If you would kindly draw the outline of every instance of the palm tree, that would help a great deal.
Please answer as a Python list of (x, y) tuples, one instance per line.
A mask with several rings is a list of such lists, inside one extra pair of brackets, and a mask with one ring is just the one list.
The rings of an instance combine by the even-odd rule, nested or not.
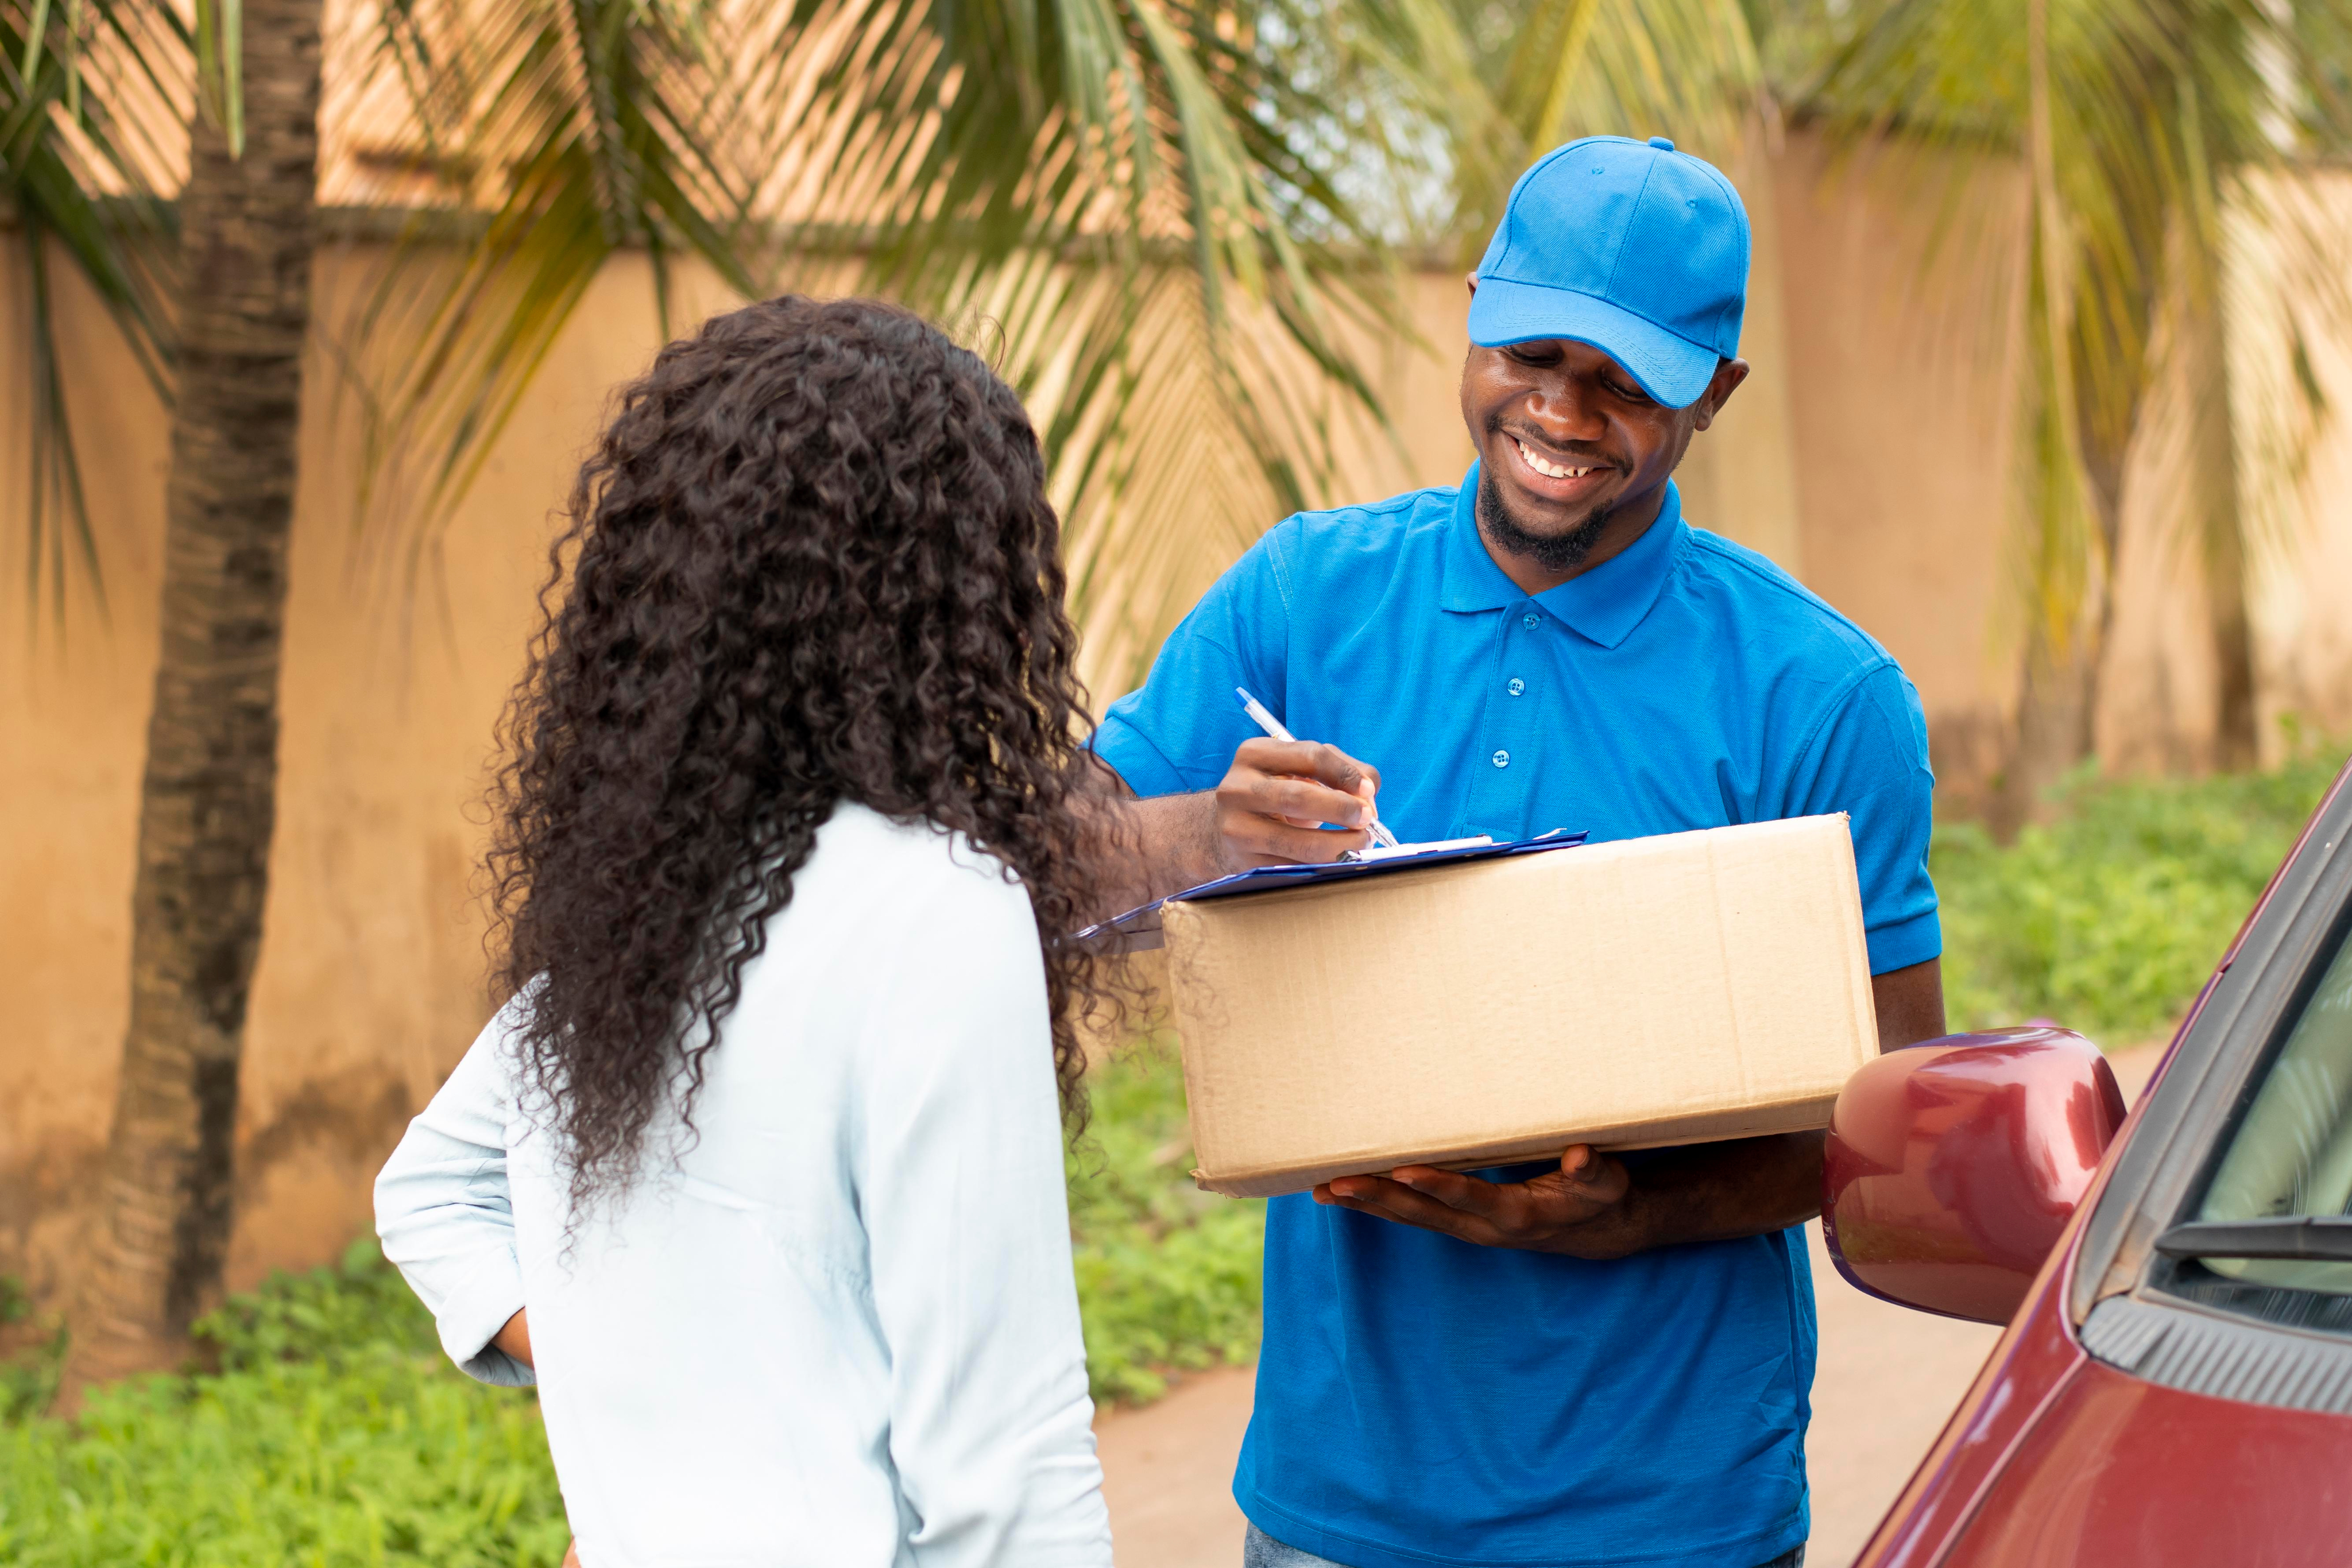
[[(170, 355), (173, 402), (159, 663), (142, 788), (129, 1023), (83, 1332), (83, 1374), (113, 1373), (140, 1360), (140, 1348), (184, 1327), (216, 1279), (229, 1226), (230, 1168), (243, 1019), (259, 938), (274, 797), (278, 673), (312, 248), (320, 63), (319, 0), (259, 0), (201, 16), (196, 42), (212, 57), (189, 124), (188, 172), (177, 208), (181, 241)], [(47, 37), (37, 12), (21, 33), (16, 106), (42, 115), (43, 46), (56, 44), (50, 74), (79, 73), (80, 37)], [(82, 188), (36, 187), (32, 245), (48, 226), (81, 235), (102, 262), (110, 248)], [(49, 126), (16, 115), (12, 147), (30, 143), (25, 172), (55, 175), (61, 162)], [(78, 499), (68, 453), (51, 451), (47, 486)], [(61, 435), (63, 401), (44, 326), (45, 372)], [(97, 277), (120, 283), (137, 269), (100, 265)], [(160, 338), (161, 312), (137, 318), (140, 329)], [(126, 288), (125, 309), (153, 301)]]
[[(2346, 140), (2346, 27), (2338, 7), (2216, 0), (1879, 0), (1853, 7), (1790, 6), (1782, 24), (1812, 46), (1812, 63), (1794, 94), (1807, 112), (1849, 143), (1888, 138), (2015, 159), (2024, 170), (2025, 364), (2020, 411), (2025, 456), (2023, 575), (2029, 613), (2018, 730), (1996, 808), (1996, 825), (2013, 829), (2050, 781), (2090, 753), (2099, 662), (2115, 607), (2111, 575), (2119, 539), (2126, 455), (2151, 422), (2168, 374), (2183, 384), (2184, 526), (2204, 566), (2220, 694), (2218, 759), (2226, 767), (2251, 764), (2255, 751), (2253, 665), (2245, 597), (2251, 487), (2242, 455), (2255, 418), (2231, 373), (2224, 310), (2228, 215), (2284, 233), (2298, 215), (2266, 197), (2260, 175)], [(2289, 312), (2286, 352), (2305, 363), (2307, 321)], [(2310, 305), (2340, 318), (2340, 287), (2322, 287)]]
[[(648, 254), (665, 315), (673, 267), (692, 257), (748, 295), (791, 275), (882, 290), (983, 333), (1039, 414), (1092, 619), (1149, 631), (1189, 537), (1278, 517), (1329, 460), (1319, 386), (1377, 428), (1380, 417), (1347, 334), (1400, 328), (1385, 219), (1349, 193), (1431, 154), (1428, 134), (1332, 145), (1317, 135), (1366, 98), (1439, 131), (1462, 56), (1442, 15), (1409, 1), (1168, 5), (1160, 0), (806, 0), (781, 11), (688, 0), (410, 0), (380, 7), (365, 39), (326, 41), (360, 75), (352, 98), (405, 146), (429, 193), (355, 325), (370, 429), (367, 514), (390, 553), (408, 559), (446, 517), (600, 266), (625, 246)], [(231, 1218), (238, 1059), (268, 884), (279, 656), (320, 142), (319, 0), (199, 0), (193, 29), (159, 0), (0, 0), (0, 182), (44, 280), (51, 246), (92, 281), (173, 402), (163, 640), (142, 799), (131, 1017), (77, 1362), (83, 1377), (159, 1359), (217, 1288)], [(38, 301), (34, 549), (60, 614), (68, 576), (97, 566), (43, 294)]]

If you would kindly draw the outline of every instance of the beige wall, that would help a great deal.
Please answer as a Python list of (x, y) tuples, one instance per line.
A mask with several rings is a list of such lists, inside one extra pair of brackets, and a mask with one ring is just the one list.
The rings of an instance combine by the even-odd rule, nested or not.
[[(555, 509), (607, 390), (645, 364), (657, 340), (642, 262), (626, 258), (601, 277), (411, 593), (383, 562), (357, 559), (346, 511), (353, 439), (321, 368), (310, 382), (288, 633), (279, 816), (263, 956), (255, 986), (240, 1129), (243, 1191), (232, 1282), (322, 1257), (366, 1222), (367, 1178), (402, 1124), (469, 1040), (487, 1009), (474, 879), (480, 790), (497, 714), (519, 665)], [(1965, 795), (1991, 767), (2013, 680), (2002, 539), (2008, 510), (1999, 267), (1954, 263), (1977, 283), (1927, 288), (1917, 172), (1864, 171), (1824, 188), (1820, 155), (1801, 140), (1738, 171), (1756, 212), (1759, 248), (1746, 350), (1757, 372), (1692, 455), (1683, 478), (1692, 519), (1772, 553), (1891, 647), (1921, 687), (1946, 783)], [(67, 1278), (109, 1114), (126, 1002), (127, 922), (138, 780), (152, 664), (164, 443), (163, 414), (89, 299), (73, 294), (63, 314), (78, 422), (102, 533), (109, 621), (77, 598), (61, 629), (11, 591), (0, 636), (0, 1269), (50, 1294)], [(2133, 766), (2198, 766), (2210, 734), (2210, 694), (2190, 559), (2167, 543), (2160, 465), (2149, 458), (2128, 529), (2102, 750)], [(2274, 553), (2257, 578), (2265, 708), (2352, 730), (2352, 439), (2334, 429), (2315, 446), (2292, 550)], [(1343, 479), (1366, 496), (1457, 478), (1470, 457), (1454, 392), (1463, 344), (1461, 279), (1433, 273), (1414, 281), (1424, 343), (1391, 345), (1379, 361), (1403, 450), (1371, 443)], [(26, 427), (22, 279), (12, 250), (1, 256), (0, 432), (20, 443)], [(332, 319), (369, 257), (338, 250), (320, 261), (321, 319)], [(0, 559), (22, 559), (22, 486), (0, 479)], [(2003, 186), (1986, 183), (1968, 233), (1998, 237)], [(2340, 407), (2352, 396), (2352, 359), (2331, 349), (2321, 364)], [(0, 475), (22, 472), (22, 447), (0, 452)]]
[[(317, 355), (310, 368), (285, 658), (278, 816), (262, 956), (255, 982), (241, 1110), (242, 1202), (230, 1272), (242, 1284), (276, 1266), (313, 1261), (363, 1224), (372, 1167), (478, 1030), (486, 1011), (479, 922), (472, 894), (480, 793), (496, 717), (519, 665), (558, 505), (607, 388), (644, 367), (656, 341), (642, 263), (629, 259), (601, 277), (459, 516), (406, 590), (395, 567), (356, 559), (345, 506), (353, 443)], [(61, 636), (52, 620), (28, 631), (22, 597), (12, 592), (0, 643), (0, 818), (10, 825), (0, 860), (0, 1272), (25, 1274), (46, 1295), (65, 1275), (109, 1116), (127, 1002), (128, 925), (138, 784), (153, 656), (165, 422), (96, 309), (85, 299), (67, 308), (78, 424), (103, 528), (107, 622), (77, 599)], [(329, 312), (368, 258), (331, 254), (318, 279)], [(0, 342), (0, 397), (22, 395), (21, 336)], [(16, 409), (0, 408), (1, 429), (22, 433)], [(0, 508), (20, 505), (11, 483)]]

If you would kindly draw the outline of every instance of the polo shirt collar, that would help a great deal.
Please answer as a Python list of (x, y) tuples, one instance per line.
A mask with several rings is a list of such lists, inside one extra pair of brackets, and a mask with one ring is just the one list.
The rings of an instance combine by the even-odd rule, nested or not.
[[(1583, 637), (1606, 648), (1616, 648), (1647, 615), (1662, 592), (1685, 531), (1676, 486), (1669, 480), (1657, 518), (1627, 549), (1596, 568), (1535, 597), (1535, 602)], [(1448, 533), (1439, 599), (1444, 610), (1465, 612), (1499, 609), (1523, 602), (1529, 597), (1496, 565), (1476, 526), (1475, 512), (1479, 467), (1474, 463), (1459, 488)]]

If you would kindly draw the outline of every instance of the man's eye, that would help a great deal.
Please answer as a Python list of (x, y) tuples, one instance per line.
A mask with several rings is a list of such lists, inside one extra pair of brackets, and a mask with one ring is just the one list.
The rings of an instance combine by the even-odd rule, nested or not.
[(1619, 399), (1630, 402), (1648, 402), (1650, 399), (1637, 389), (1632, 388), (1612, 380), (1604, 380), (1603, 386)]

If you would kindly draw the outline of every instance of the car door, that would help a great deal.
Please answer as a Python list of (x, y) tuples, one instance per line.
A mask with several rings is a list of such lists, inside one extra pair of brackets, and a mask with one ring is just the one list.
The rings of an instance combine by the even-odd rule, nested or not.
[(2052, 1389), (1942, 1560), (1950, 1568), (2106, 1564), (2297, 1565), (2352, 1563), (2352, 791), (2341, 779), (2211, 985), (2120, 1149), (2079, 1239), (2065, 1305), (2084, 1360)]

